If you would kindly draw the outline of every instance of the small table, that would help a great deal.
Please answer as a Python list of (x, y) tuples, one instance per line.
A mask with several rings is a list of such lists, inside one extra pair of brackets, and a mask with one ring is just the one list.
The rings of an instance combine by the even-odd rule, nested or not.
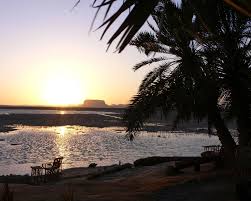
[(31, 172), (32, 182), (35, 184), (41, 184), (39, 183), (43, 181), (43, 167), (39, 166), (31, 166)]

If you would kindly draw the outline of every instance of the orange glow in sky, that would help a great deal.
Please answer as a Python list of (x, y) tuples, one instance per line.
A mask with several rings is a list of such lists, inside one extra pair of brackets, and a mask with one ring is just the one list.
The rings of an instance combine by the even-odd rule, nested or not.
[(99, 40), (102, 30), (89, 34), (89, 29), (96, 11), (90, 8), (90, 1), (81, 1), (81, 3), (73, 12), (71, 9), (76, 1), (62, 0), (42, 0), (40, 1), (28, 0), (1, 1), (0, 8), (1, 16), (0, 21), (1, 27), (0, 46), (0, 105), (66, 105), (81, 104), (86, 99), (97, 99), (104, 100), (108, 104), (127, 104), (130, 99), (136, 92), (139, 84), (145, 74), (143, 71), (134, 73), (132, 67), (137, 63), (145, 59), (135, 48), (129, 47), (121, 54), (114, 53), (114, 46), (106, 53), (107, 44), (106, 46), (107, 38), (99, 42)]
[(66, 74), (63, 74), (60, 72), (56, 74), (52, 74), (50, 78), (47, 79), (44, 88), (43, 93), (43, 97), (45, 102), (50, 105), (69, 105), (78, 104), (82, 103), (85, 97), (84, 93), (85, 93), (81, 86), (81, 81), (77, 79)]

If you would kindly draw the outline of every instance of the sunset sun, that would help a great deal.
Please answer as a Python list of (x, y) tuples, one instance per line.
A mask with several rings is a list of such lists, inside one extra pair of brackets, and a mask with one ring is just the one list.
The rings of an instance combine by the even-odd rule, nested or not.
[(59, 74), (52, 76), (46, 80), (45, 87), (44, 85), (43, 97), (46, 103), (50, 105), (71, 105), (78, 104), (82, 103), (85, 97), (84, 91), (79, 80), (73, 78), (67, 75), (63, 75), (59, 73)]

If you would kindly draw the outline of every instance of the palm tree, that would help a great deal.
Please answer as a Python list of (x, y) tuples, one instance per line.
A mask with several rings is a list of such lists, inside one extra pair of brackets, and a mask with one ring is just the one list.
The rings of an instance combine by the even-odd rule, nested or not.
[[(118, 44), (117, 47), (120, 53), (128, 45), (131, 40), (147, 20), (150, 15), (154, 12), (154, 10), (162, 0), (122, 0), (124, 1), (118, 0), (93, 0), (93, 7), (97, 8), (97, 12), (96, 16), (102, 8), (105, 8), (104, 21), (100, 27), (105, 27), (104, 31), (101, 38), (102, 38), (106, 32), (111, 26), (124, 12), (129, 11), (129, 13), (125, 19), (119, 27), (112, 36), (108, 42), (108, 45), (112, 45), (111, 44), (121, 33), (122, 35)], [(234, 8), (241, 13), (247, 16), (251, 17), (251, 5), (250, 0), (221, 0)], [(203, 8), (213, 13), (215, 8), (213, 1), (209, 0), (203, 0), (205, 1), (197, 0), (186, 0), (192, 5), (196, 4), (200, 4), (200, 10)], [(112, 12), (113, 9), (111, 9), (115, 3), (121, 3), (122, 5), (117, 9), (115, 9), (111, 16), (106, 20), (107, 15)], [(78, 3), (81, 1), (79, 0)]]
[[(250, 48), (250, 42), (248, 34), (244, 33), (247, 36), (242, 37), (246, 43), (245, 48), (238, 48), (243, 41), (237, 43), (232, 46), (232, 52), (227, 50), (232, 38), (230, 37), (228, 41), (224, 40), (226, 45), (220, 46), (225, 48), (224, 58), (220, 58), (216, 63), (220, 61), (226, 61), (224, 69), (225, 76), (231, 84), (235, 79), (235, 85), (231, 89), (222, 90), (230, 94), (233, 107), (231, 111), (236, 115), (238, 115), (237, 124), (238, 122), (238, 129), (241, 133), (243, 144), (247, 143), (250, 135), (250, 128), (247, 126), (250, 125), (250, 94), (249, 96), (250, 88), (246, 86), (249, 85), (250, 76), (249, 74), (250, 58), (245, 55)], [(133, 37), (142, 26), (151, 14), (153, 14), (163, 0), (157, 0), (146, 1), (142, 0), (127, 0), (122, 3), (121, 7), (112, 14), (100, 27), (106, 27), (101, 38), (102, 39), (107, 30), (108, 30), (121, 14), (129, 10), (129, 13), (121, 25), (112, 36), (108, 42), (110, 46), (114, 40), (119, 37), (121, 33), (123, 33), (117, 46), (120, 53), (126, 47)], [(228, 8), (221, 9), (217, 12), (211, 12), (217, 10), (219, 6), (224, 7), (223, 1), (211, 0), (196, 0), (190, 1), (186, 1), (194, 10), (194, 16), (196, 16), (206, 30), (208, 35), (215, 35), (214, 29), (218, 26), (221, 30), (227, 18), (229, 23), (228, 28), (234, 22), (235, 18), (241, 19), (238, 23), (244, 19), (250, 20), (251, 12), (250, 13), (251, 3), (247, 0), (224, 0), (224, 2), (230, 5), (244, 15), (241, 18), (241, 15)], [(107, 7), (105, 19), (110, 11), (111, 13), (111, 7), (119, 0), (104, 0), (100, 2), (96, 0), (93, 3), (94, 7), (98, 8), (97, 14), (101, 8)], [(229, 75), (229, 69), (231, 69), (231, 64), (228, 64), (229, 59), (233, 51), (240, 56), (239, 60), (234, 56), (235, 60), (230, 60), (234, 63), (239, 62), (238, 66), (242, 66), (241, 62), (245, 60), (247, 61), (242, 68), (236, 67), (233, 69), (239, 69), (236, 74), (232, 71)], [(226, 10), (232, 14), (233, 18), (226, 16)], [(216, 52), (216, 56), (222, 50), (218, 48)], [(244, 74), (245, 79), (241, 81), (239, 78), (243, 77)], [(241, 54), (237, 52), (242, 49), (240, 52), (245, 52)], [(211, 56), (213, 51), (208, 51)], [(214, 40), (213, 44), (210, 48), (214, 47)], [(248, 27), (249, 23), (244, 26)], [(242, 85), (246, 83), (245, 87)], [(218, 68), (217, 64), (215, 67)]]
[(251, 19), (240, 15), (222, 4), (218, 4), (216, 8), (215, 16), (217, 20), (214, 25), (210, 27), (210, 31), (203, 37), (205, 53), (214, 57), (209, 61), (212, 66), (219, 71), (220, 84), (222, 89), (228, 94), (228, 113), (237, 118), (237, 125), (240, 136), (240, 145), (248, 145), (251, 141), (251, 50)]
[(199, 121), (208, 117), (209, 129), (212, 125), (216, 128), (218, 136), (228, 154), (233, 154), (235, 143), (221, 115), (221, 109), (218, 103), (219, 98), (222, 94), (222, 90), (219, 84), (218, 72), (214, 65), (208, 65), (207, 59), (214, 59), (214, 54), (209, 55), (209, 52), (205, 57), (203, 45), (196, 41), (197, 36), (194, 31), (196, 23), (196, 19), (194, 19), (194, 10), (187, 1), (182, 1), (181, 8), (178, 8), (175, 4), (168, 1), (163, 1), (163, 4), (158, 7), (153, 14), (153, 18), (157, 25), (158, 29), (151, 25), (153, 33), (145, 32), (139, 34), (130, 44), (137, 47), (139, 51), (144, 52), (146, 55), (155, 54), (155, 57), (137, 64), (134, 68), (136, 70), (146, 65), (158, 65), (146, 75), (139, 88), (138, 93), (132, 100), (130, 105), (126, 113), (125, 118), (127, 125), (127, 130), (132, 137), (134, 133), (141, 129), (144, 121), (148, 119), (158, 108), (167, 116), (169, 112), (175, 110), (177, 114), (175, 121), (175, 125), (181, 120), (188, 120), (193, 118)]

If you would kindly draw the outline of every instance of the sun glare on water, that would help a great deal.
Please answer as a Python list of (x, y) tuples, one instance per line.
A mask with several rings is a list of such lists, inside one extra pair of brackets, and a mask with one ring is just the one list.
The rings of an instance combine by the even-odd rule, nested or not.
[(65, 106), (70, 105), (81, 104), (83, 101), (85, 97), (84, 91), (82, 87), (81, 86), (81, 81), (71, 76), (66, 74), (58, 73), (59, 74), (52, 75), (47, 78), (45, 84), (43, 94), (43, 98), (48, 105), (56, 105)]

